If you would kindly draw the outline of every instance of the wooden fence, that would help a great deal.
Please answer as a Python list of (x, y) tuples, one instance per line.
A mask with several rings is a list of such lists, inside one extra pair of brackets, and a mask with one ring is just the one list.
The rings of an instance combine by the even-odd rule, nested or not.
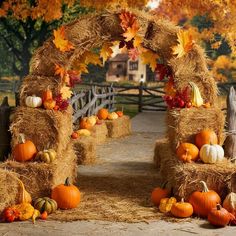
[(0, 82), (0, 92), (13, 92), (13, 93), (17, 92), (19, 86), (19, 82), (17, 81), (13, 81), (15, 82), (8, 82), (10, 83), (6, 82)]

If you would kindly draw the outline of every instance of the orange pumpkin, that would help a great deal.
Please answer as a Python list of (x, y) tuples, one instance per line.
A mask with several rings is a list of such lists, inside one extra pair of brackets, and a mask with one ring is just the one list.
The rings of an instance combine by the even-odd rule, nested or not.
[(166, 188), (165, 189), (165, 185), (162, 187), (158, 187), (154, 188), (154, 189), (151, 194), (151, 201), (152, 201), (154, 205), (158, 207), (162, 198), (168, 198), (170, 195), (170, 190)]
[(231, 221), (235, 220), (235, 217), (219, 204), (217, 204), (216, 207), (212, 208), (208, 215), (208, 220), (212, 225), (217, 226), (224, 227), (230, 223)]
[(54, 109), (54, 108), (56, 105), (56, 101), (52, 99), (50, 99), (43, 102), (43, 104), (45, 109), (49, 109), (50, 110)]
[(207, 129), (205, 129), (203, 130), (195, 136), (195, 142), (196, 146), (200, 149), (203, 145), (208, 144), (212, 144), (210, 145), (217, 144), (218, 144), (218, 139), (216, 134), (213, 130)]
[(213, 190), (209, 190), (205, 182), (204, 181), (200, 181), (200, 184), (201, 182), (203, 188), (202, 192), (198, 191), (193, 192), (190, 196), (188, 201), (192, 204), (193, 208), (195, 214), (202, 217), (207, 217), (212, 208), (216, 207), (217, 204), (221, 203), (221, 199), (219, 195), (214, 191)]
[(53, 95), (51, 90), (48, 88), (46, 89), (48, 90), (43, 91), (42, 96), (42, 98), (43, 102), (49, 100), (53, 99)]
[(61, 184), (52, 189), (51, 198), (57, 202), (59, 208), (64, 209), (70, 209), (75, 208), (79, 205), (81, 196), (80, 197), (80, 192), (78, 188), (74, 185), (70, 184), (69, 179), (68, 177), (65, 182), (65, 184)]
[(188, 162), (195, 161), (199, 158), (199, 150), (194, 144), (188, 143), (181, 143), (177, 149), (176, 153), (178, 158), (182, 161), (184, 162)]
[(36, 147), (33, 142), (29, 140), (25, 140), (25, 138), (23, 134), (20, 134), (19, 137), (19, 143), (14, 147), (13, 152), (13, 156), (14, 160), (21, 162), (28, 161), (34, 158), (37, 153), (37, 151)]
[(120, 117), (122, 117), (124, 115), (122, 111), (116, 111), (116, 114)]
[(179, 218), (185, 218), (190, 217), (193, 213), (193, 208), (191, 204), (187, 202), (184, 202), (184, 200), (182, 197), (181, 202), (180, 202), (175, 203), (172, 207), (171, 210), (172, 215)]
[(103, 120), (107, 119), (107, 118), (109, 114), (108, 110), (104, 108), (103, 108), (99, 110), (97, 116), (99, 120)]
[(79, 129), (88, 129), (88, 130), (92, 128), (92, 127), (91, 123), (87, 122), (87, 120), (82, 118), (80, 121), (79, 127), (81, 128)]

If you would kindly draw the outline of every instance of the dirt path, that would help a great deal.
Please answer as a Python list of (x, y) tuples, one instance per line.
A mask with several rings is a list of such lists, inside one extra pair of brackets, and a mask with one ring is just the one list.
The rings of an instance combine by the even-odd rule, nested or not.
[[(156, 139), (164, 136), (165, 129), (163, 113), (143, 113), (138, 115), (132, 120), (133, 132), (131, 136), (124, 138), (115, 140), (111, 140), (107, 143), (98, 147), (98, 161), (96, 165), (90, 166), (83, 166), (79, 167), (79, 180), (83, 180), (95, 178), (106, 178), (108, 182), (116, 177), (133, 178), (142, 176), (145, 178), (155, 178), (158, 182), (158, 174), (152, 162), (154, 145)], [(52, 235), (87, 235), (91, 236), (96, 235), (102, 236), (111, 235), (171, 235), (179, 236), (192, 235), (209, 235), (235, 235), (236, 227), (227, 227), (223, 229), (213, 229), (206, 221), (194, 219), (190, 222), (178, 223), (172, 223), (161, 220), (144, 223), (118, 223), (103, 221), (95, 221), (91, 220), (87, 221), (64, 222), (52, 221), (41, 222), (37, 221), (36, 226), (29, 222), (9, 224), (0, 224), (0, 235), (35, 235), (39, 236)]]

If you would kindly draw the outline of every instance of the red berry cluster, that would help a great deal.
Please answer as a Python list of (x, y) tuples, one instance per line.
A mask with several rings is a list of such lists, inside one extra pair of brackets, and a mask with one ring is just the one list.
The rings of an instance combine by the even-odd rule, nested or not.
[(55, 98), (56, 102), (56, 106), (57, 105), (59, 110), (66, 110), (69, 105), (69, 101), (62, 98), (62, 95), (61, 94), (59, 95)]

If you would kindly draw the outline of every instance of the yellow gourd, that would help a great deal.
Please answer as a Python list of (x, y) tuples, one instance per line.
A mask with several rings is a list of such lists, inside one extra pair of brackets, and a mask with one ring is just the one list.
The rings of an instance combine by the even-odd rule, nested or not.
[(173, 205), (174, 204), (177, 202), (176, 198), (172, 197), (170, 198), (162, 198), (160, 202), (159, 209), (162, 213), (165, 213), (170, 212)]
[(108, 115), (107, 119), (112, 120), (118, 119), (119, 116), (118, 115), (116, 112), (113, 112), (109, 114)]
[(37, 153), (36, 158), (37, 159), (41, 160), (42, 162), (49, 163), (53, 162), (56, 158), (56, 151), (52, 149), (48, 149), (50, 150), (44, 150)]
[(193, 106), (198, 107), (202, 106), (204, 102), (201, 95), (200, 91), (197, 85), (193, 82), (189, 82), (190, 85), (192, 89), (191, 98), (191, 102)]
[(23, 203), (15, 205), (14, 204), (13, 208), (19, 211), (20, 215), (19, 216), (19, 220), (23, 221), (32, 218), (34, 211), (34, 207), (29, 203)]
[(20, 195), (19, 198), (19, 203), (31, 203), (32, 201), (31, 195), (27, 192), (23, 183), (20, 179), (18, 179), (20, 186), (21, 190), (19, 194)]
[(77, 132), (79, 136), (90, 136), (91, 134), (91, 132), (89, 130), (85, 129), (81, 129), (77, 131), (75, 132)]
[(41, 215), (39, 210), (35, 209), (34, 210), (32, 217), (33, 224), (35, 224), (36, 219)]

